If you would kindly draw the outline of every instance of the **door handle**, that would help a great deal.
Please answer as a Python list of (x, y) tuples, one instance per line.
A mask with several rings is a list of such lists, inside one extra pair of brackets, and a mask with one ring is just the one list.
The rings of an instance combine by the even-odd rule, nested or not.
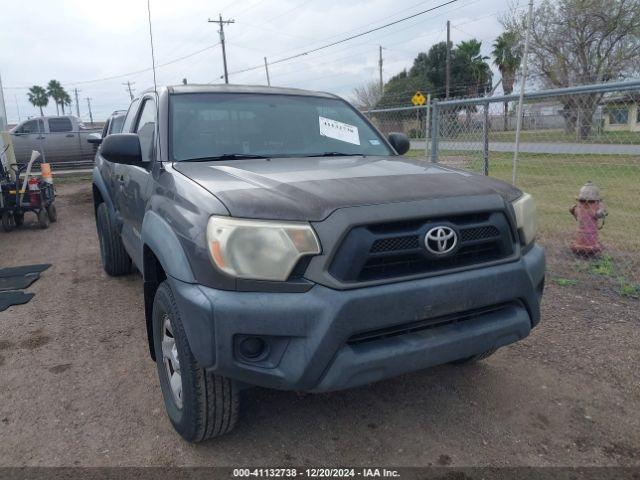
[(71, 138), (75, 137), (75, 134), (71, 133), (66, 135), (67, 138)]
[(47, 138), (43, 136), (40, 136), (35, 139), (41, 140), (45, 140)]

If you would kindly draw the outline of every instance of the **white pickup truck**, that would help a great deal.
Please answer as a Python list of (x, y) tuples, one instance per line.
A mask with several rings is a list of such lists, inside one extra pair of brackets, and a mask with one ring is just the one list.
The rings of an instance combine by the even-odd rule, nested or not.
[(56, 164), (67, 163), (71, 164), (86, 160), (92, 161), (97, 147), (87, 141), (88, 136), (99, 129), (87, 128), (76, 116), (44, 116), (24, 121), (14, 127), (10, 132), (17, 163), (27, 163), (32, 150), (36, 150), (41, 153), (43, 161)]

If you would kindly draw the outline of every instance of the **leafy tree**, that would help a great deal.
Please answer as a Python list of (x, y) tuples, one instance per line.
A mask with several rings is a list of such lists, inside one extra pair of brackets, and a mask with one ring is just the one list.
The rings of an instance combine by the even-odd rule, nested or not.
[[(446, 56), (447, 46), (446, 42), (441, 42), (432, 46), (427, 53), (422, 52), (417, 55), (410, 70), (401, 72), (388, 81), (384, 89), (384, 94), (378, 106), (387, 107), (402, 105), (406, 105), (416, 90), (421, 90), (424, 94), (431, 93), (433, 98), (444, 98), (446, 91)], [(462, 42), (451, 51), (451, 91), (454, 96), (474, 96), (486, 94), (491, 88), (492, 77), (490, 68), (485, 57), (480, 54), (481, 42), (473, 40)]]
[(30, 87), (27, 94), (28, 100), (34, 107), (38, 107), (40, 111), (41, 116), (43, 116), (43, 107), (46, 107), (48, 105), (49, 99), (47, 92), (44, 88), (40, 86), (35, 85)]
[[(640, 2), (634, 0), (544, 0), (534, 11), (530, 41), (530, 61), (531, 71), (538, 74), (543, 84), (548, 87), (568, 87), (583, 84), (596, 83), (627, 78), (637, 74), (640, 61)], [(566, 131), (577, 131), (582, 139), (589, 135), (595, 110), (602, 95), (568, 96), (562, 100)], [(525, 23), (523, 15), (514, 13), (502, 20), (508, 31), (523, 32)]]
[(359, 87), (354, 88), (353, 93), (353, 102), (359, 110), (369, 110), (374, 108), (380, 100), (382, 96), (382, 90), (379, 83), (374, 81), (368, 83)]
[[(492, 54), (494, 59), (494, 63), (498, 68), (500, 72), (503, 91), (506, 96), (513, 92), (516, 76), (518, 70), (522, 59), (522, 51), (520, 37), (516, 31), (506, 31), (497, 37), (493, 44), (493, 49)], [(508, 110), (509, 102), (504, 101), (504, 130), (506, 131), (508, 127)]]

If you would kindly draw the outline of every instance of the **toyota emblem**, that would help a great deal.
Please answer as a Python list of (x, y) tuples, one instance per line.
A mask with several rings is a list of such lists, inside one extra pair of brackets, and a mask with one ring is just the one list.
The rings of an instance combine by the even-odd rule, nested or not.
[(426, 249), (431, 253), (437, 255), (443, 255), (452, 251), (457, 245), (458, 241), (456, 232), (452, 228), (445, 226), (439, 226), (430, 229), (425, 235), (424, 242)]

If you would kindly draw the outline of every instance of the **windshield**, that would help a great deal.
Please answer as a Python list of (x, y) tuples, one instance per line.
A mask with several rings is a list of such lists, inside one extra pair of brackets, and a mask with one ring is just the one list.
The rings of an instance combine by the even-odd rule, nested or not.
[(171, 95), (171, 145), (173, 160), (178, 161), (205, 159), (222, 159), (289, 156), (379, 155), (389, 155), (393, 154), (379, 135), (350, 105), (339, 99), (306, 96), (263, 94), (198, 93)]

